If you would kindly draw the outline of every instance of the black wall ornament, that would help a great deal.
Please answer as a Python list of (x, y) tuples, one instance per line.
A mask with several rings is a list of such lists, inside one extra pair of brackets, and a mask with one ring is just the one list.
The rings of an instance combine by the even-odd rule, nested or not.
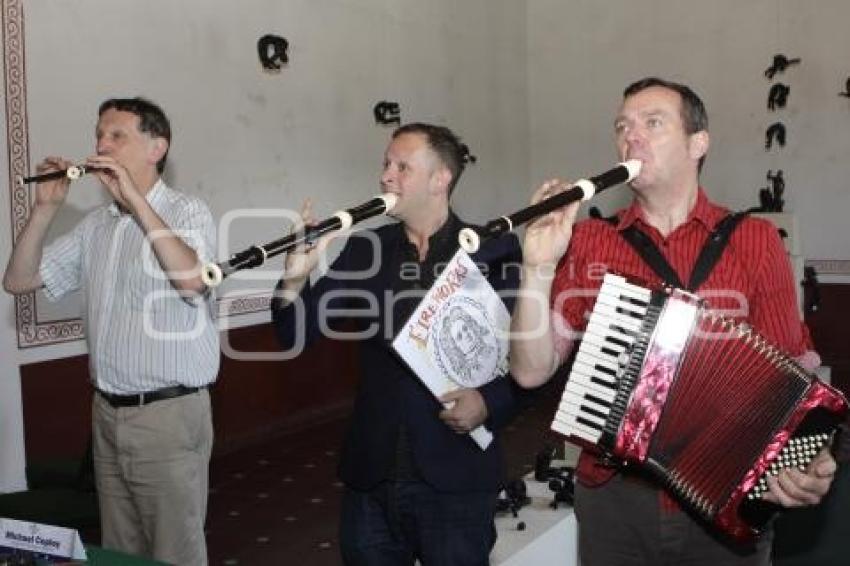
[(387, 125), (391, 124), (400, 125), (401, 121), (400, 107), (397, 102), (383, 101), (379, 101), (373, 108), (373, 112), (376, 123), (383, 125)]
[(846, 80), (845, 85), (845, 91), (839, 93), (839, 96), (850, 98), (850, 78), (849, 76)]
[(783, 195), (785, 191), (785, 183), (782, 170), (780, 169), (775, 174), (769, 169), (766, 176), (770, 184), (769, 187), (762, 188), (759, 193), (760, 205), (759, 210), (763, 212), (782, 212), (784, 208), (784, 202)]
[(774, 111), (778, 108), (784, 108), (787, 103), (788, 96), (790, 93), (790, 87), (781, 83), (776, 83), (770, 88), (767, 105), (769, 110)]
[(288, 42), (284, 37), (268, 34), (263, 36), (258, 40), (257, 47), (261, 64), (264, 70), (268, 72), (279, 72), (284, 64), (289, 62), (287, 51), (289, 46)]
[(786, 128), (780, 121), (770, 125), (766, 131), (765, 150), (771, 150), (774, 138), (780, 147), (784, 147), (786, 143)]
[(801, 63), (801, 58), (794, 58), (790, 59), (782, 54), (776, 54), (773, 58), (773, 64), (763, 73), (768, 79), (772, 79), (776, 74), (783, 73), (787, 70), (788, 67)]

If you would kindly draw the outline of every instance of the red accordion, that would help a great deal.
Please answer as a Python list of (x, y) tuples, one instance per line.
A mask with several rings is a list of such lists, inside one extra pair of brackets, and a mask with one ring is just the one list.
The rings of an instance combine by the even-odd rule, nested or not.
[(847, 413), (847, 402), (841, 393), (818, 380), (748, 327), (712, 313), (697, 296), (674, 288), (656, 292), (627, 282), (624, 278), (608, 273), (602, 284), (551, 429), (597, 447), (614, 461), (639, 465), (660, 481), (679, 501), (732, 537), (743, 541), (758, 536), (776, 508), (760, 498), (767, 489), (765, 478), (793, 465), (803, 469), (830, 440)]

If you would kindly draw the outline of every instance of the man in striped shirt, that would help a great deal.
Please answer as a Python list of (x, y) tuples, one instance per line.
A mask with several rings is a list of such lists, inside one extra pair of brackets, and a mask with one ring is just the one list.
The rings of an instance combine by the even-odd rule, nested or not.
[[(577, 203), (554, 212), (529, 225), (523, 247), (523, 278), (512, 321), (511, 368), (516, 381), (529, 388), (547, 381), (570, 353), (576, 332), (583, 330), (597, 290), (607, 270), (658, 285), (663, 281), (621, 234), (633, 225), (654, 243), (679, 280), (688, 282), (709, 235), (729, 211), (708, 201), (697, 179), (709, 145), (706, 114), (702, 102), (688, 86), (649, 77), (628, 87), (614, 125), (619, 158), (641, 160), (640, 174), (631, 184), (635, 200), (611, 222), (596, 218), (574, 225)], [(575, 510), (580, 524), (579, 551), (583, 566), (636, 564), (769, 565), (772, 533), (767, 533), (756, 546), (740, 548), (725, 541), (680, 510), (672, 500), (638, 473), (614, 468), (584, 450), (578, 466)], [(820, 363), (797, 309), (796, 292), (788, 260), (776, 230), (769, 222), (747, 217), (738, 224), (714, 267), (694, 292), (710, 295), (713, 308), (738, 309), (739, 317), (810, 369)], [(769, 480), (769, 500), (787, 507), (817, 504), (830, 487), (837, 465), (827, 450), (817, 456), (805, 473), (792, 468)], [(535, 202), (565, 188), (558, 180), (546, 181), (534, 196)]]
[[(10, 293), (26, 293), (41, 288), (51, 301), (79, 289), (83, 298), (91, 379), (96, 391), (93, 402), (93, 449), (104, 547), (184, 565), (201, 565), (207, 562), (203, 527), (206, 513), (208, 469), (213, 437), (208, 387), (216, 378), (219, 365), (218, 333), (213, 320), (213, 302), (199, 275), (215, 246), (215, 225), (206, 204), (167, 186), (161, 178), (171, 139), (170, 125), (161, 108), (142, 98), (108, 100), (101, 105), (96, 131), (96, 153), (84, 163), (108, 191), (112, 202), (90, 212), (72, 231), (44, 247), (49, 228), (68, 195), (69, 181), (66, 176), (38, 183), (32, 212), (16, 243), (4, 277), (4, 288)], [(48, 157), (37, 166), (38, 173), (67, 169), (72, 163), (60, 157)]]

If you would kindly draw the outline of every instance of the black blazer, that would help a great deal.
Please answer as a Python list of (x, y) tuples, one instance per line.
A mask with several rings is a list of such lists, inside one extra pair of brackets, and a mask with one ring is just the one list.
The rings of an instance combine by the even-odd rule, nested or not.
[[(323, 312), (333, 309), (338, 314), (324, 328), (332, 327), (343, 318), (352, 321), (358, 332), (369, 335), (361, 339), (361, 376), (350, 429), (342, 450), (339, 472), (341, 480), (350, 487), (360, 490), (371, 489), (387, 477), (396, 456), (399, 425), (405, 423), (416, 469), (425, 481), (441, 491), (496, 491), (504, 483), (501, 451), (498, 434), (487, 450), (481, 450), (470, 437), (453, 432), (437, 416), (443, 407), (392, 349), (391, 342), (405, 321), (393, 323), (398, 304), (391, 290), (399, 264), (395, 257), (401, 238), (406, 238), (401, 224), (397, 223), (352, 235), (328, 272), (311, 287), (308, 282), (301, 292), (300, 299), (281, 309), (272, 301), (272, 319), (282, 347), (289, 349), (301, 338), (308, 344), (320, 336), (322, 330), (318, 319), (320, 303), (324, 303)], [(496, 291), (517, 289), (519, 280), (522, 250), (513, 234), (486, 243), (472, 258), (479, 266), (486, 265), (485, 274)], [(495, 380), (479, 388), (488, 409), (487, 428), (496, 434), (516, 413), (520, 391), (509, 375)], [(509, 311), (513, 308), (513, 296), (504, 298)], [(360, 277), (350, 277), (351, 272), (360, 272)]]

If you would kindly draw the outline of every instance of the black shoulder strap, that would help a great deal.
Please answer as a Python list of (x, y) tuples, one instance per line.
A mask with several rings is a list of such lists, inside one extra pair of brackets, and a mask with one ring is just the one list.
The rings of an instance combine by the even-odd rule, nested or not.
[(747, 216), (747, 212), (730, 213), (718, 223), (706, 242), (694, 266), (687, 290), (694, 291), (705, 281), (720, 258), (730, 239), (731, 235), (739, 223)]
[[(734, 230), (747, 213), (743, 212), (730, 214), (721, 220), (709, 236), (694, 266), (688, 286), (684, 286), (676, 273), (649, 237), (633, 225), (619, 232), (624, 239), (629, 243), (652, 270), (667, 284), (679, 288), (695, 291), (706, 279), (721, 256)], [(618, 222), (617, 217), (608, 217), (604, 219), (613, 225)]]

